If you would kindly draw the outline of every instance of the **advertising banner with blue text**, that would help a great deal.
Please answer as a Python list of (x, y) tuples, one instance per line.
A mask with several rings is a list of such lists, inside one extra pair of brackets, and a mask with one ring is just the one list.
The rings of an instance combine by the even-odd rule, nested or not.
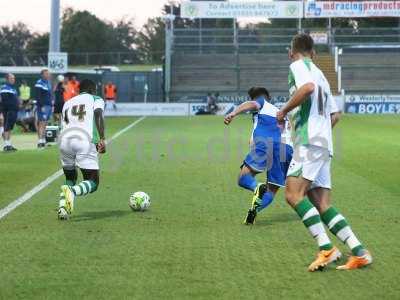
[(371, 17), (400, 17), (400, 1), (307, 1), (305, 7), (304, 12), (305, 18), (351, 18), (358, 17), (356, 18)]
[(363, 114), (400, 114), (400, 95), (346, 95), (345, 111), (348, 113)]
[(303, 3), (300, 1), (253, 1), (255, 2), (239, 1), (222, 2), (214, 1), (186, 1), (182, 3), (181, 10), (181, 17), (194, 19), (197, 18), (216, 18), (220, 19), (225, 18), (231, 19), (236, 18), (303, 18)]

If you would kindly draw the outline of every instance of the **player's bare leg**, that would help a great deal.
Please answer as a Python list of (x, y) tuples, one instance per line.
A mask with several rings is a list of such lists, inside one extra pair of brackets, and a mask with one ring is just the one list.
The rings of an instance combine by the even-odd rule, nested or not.
[(331, 205), (331, 197), (329, 189), (319, 187), (308, 191), (308, 196), (320, 213), (323, 222), (337, 238), (348, 246), (352, 253), (345, 265), (339, 266), (336, 269), (343, 270), (348, 270), (360, 268), (371, 264), (373, 260), (371, 254), (363, 246), (354, 233), (344, 217), (338, 211), (338, 210)]
[(72, 212), (73, 208), (74, 200), (74, 195), (71, 189), (69, 188), (76, 184), (77, 178), (78, 175), (75, 167), (68, 167), (70, 168), (65, 168), (63, 169), (65, 176), (66, 180), (65, 185), (61, 186), (60, 200), (59, 203), (58, 218), (61, 220), (67, 220)]
[(315, 260), (309, 266), (308, 270), (312, 272), (317, 270), (321, 270), (329, 264), (337, 260), (341, 257), (341, 253), (337, 248), (333, 246), (326, 232), (319, 213), (317, 209), (312, 204), (309, 199), (305, 196), (311, 182), (301, 177), (288, 177), (287, 180), (285, 193), (286, 199), (290, 206), (292, 206), (302, 220), (302, 221), (316, 241), (319, 247), (319, 251)]
[(45, 139), (45, 135), (47, 123), (46, 121), (38, 121), (37, 127), (38, 137), (38, 148), (41, 149), (45, 148), (46, 144)]
[[(99, 170), (81, 169), (82, 174), (84, 180), (80, 183), (76, 185), (77, 175), (76, 169), (71, 170), (63, 169), (66, 176), (66, 184), (61, 187), (61, 201), (60, 199), (59, 218), (62, 219), (67, 219), (73, 210), (75, 198), (77, 196), (83, 196), (96, 191), (98, 187), (99, 183)], [(67, 212), (67, 216), (65, 216), (64, 211)]]

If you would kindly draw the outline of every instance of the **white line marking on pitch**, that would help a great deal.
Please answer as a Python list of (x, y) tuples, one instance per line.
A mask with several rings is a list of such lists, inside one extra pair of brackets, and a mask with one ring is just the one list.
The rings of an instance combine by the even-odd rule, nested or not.
[[(0, 220), (6, 216), (18, 207), (24, 203), (28, 201), (35, 195), (47, 187), (61, 176), (63, 175), (63, 170), (61, 169), (56, 172), (46, 179), (17, 199), (12, 202), (4, 208), (0, 210)], [(138, 124), (146, 118), (146, 115), (137, 120), (115, 134), (108, 140), (108, 144)]]

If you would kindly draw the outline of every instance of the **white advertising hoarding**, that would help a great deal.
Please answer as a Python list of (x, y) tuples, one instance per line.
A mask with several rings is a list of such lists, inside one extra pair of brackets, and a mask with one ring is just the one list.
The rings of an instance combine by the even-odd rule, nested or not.
[[(121, 103), (117, 104), (117, 110), (113, 109), (112, 105), (108, 106), (105, 112), (105, 116), (191, 116), (207, 114), (207, 104), (202, 101), (197, 103)], [(369, 114), (400, 114), (400, 95), (346, 95), (345, 97), (339, 96), (334, 97), (340, 110), (348, 113)], [(237, 107), (238, 103), (230, 102), (219, 102), (217, 110), (215, 114), (221, 116), (231, 112)], [(283, 101), (273, 103), (279, 108), (285, 104), (285, 100), (282, 98)]]
[(400, 95), (370, 95), (346, 95), (345, 111), (348, 113), (361, 114), (400, 114)]
[(115, 111), (112, 106), (113, 105), (108, 105), (105, 111), (106, 116), (189, 116), (189, 103), (117, 103), (117, 108)]
[[(235, 109), (237, 105), (235, 103), (229, 102), (225, 102), (227, 103), (217, 103), (218, 108), (216, 112), (216, 115), (226, 115), (226, 114), (231, 112)], [(191, 115), (195, 115), (200, 113), (203, 111), (204, 113), (207, 109), (207, 104), (205, 103), (192, 103), (190, 104), (189, 105), (189, 114)]]
[(64, 52), (49, 52), (48, 55), (48, 68), (51, 72), (56, 73), (67, 73), (68, 71), (68, 54)]
[(307, 1), (305, 7), (304, 13), (306, 18), (336, 18), (340, 17), (344, 18), (357, 17), (400, 17), (400, 1)]
[[(115, 111), (111, 105), (107, 105), (105, 112), (105, 116), (187, 116), (191, 115), (191, 116), (203, 113), (207, 111), (207, 104), (203, 102), (201, 103), (117, 103), (117, 108)], [(218, 107), (216, 114), (219, 115), (224, 115), (234, 110), (237, 105), (231, 102), (225, 102), (223, 103), (217, 103)]]
[(182, 3), (181, 10), (181, 18), (226, 18), (230, 19), (235, 18), (299, 18), (303, 17), (303, 5), (301, 1), (258, 1), (250, 2), (242, 1), (222, 2), (212, 1), (192, 2), (186, 1)]
[(346, 103), (356, 103), (377, 102), (399, 102), (400, 104), (400, 95), (392, 95), (374, 94), (368, 95), (370, 94), (362, 95), (356, 95), (348, 94), (350, 95), (346, 95)]
[(315, 44), (328, 44), (328, 34), (325, 32), (311, 32), (310, 35), (313, 39)]

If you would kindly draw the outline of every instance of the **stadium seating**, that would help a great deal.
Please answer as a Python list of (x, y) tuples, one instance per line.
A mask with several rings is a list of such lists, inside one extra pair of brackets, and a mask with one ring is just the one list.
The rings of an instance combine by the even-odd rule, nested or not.
[[(189, 97), (203, 96), (208, 92), (219, 92), (226, 95), (245, 94), (249, 87), (259, 85), (268, 87), (273, 95), (287, 95), (288, 91), (288, 85), (287, 81), (289, 60), (286, 54), (241, 54), (237, 55), (231, 54), (178, 54), (173, 55), (172, 72), (172, 99), (178, 100)], [(326, 54), (317, 56), (316, 62), (326, 74), (331, 83), (333, 92), (337, 92), (337, 76), (334, 67), (334, 61), (331, 55)]]
[[(271, 91), (273, 95), (287, 95), (287, 86), (288, 60), (286, 54), (241, 54), (237, 56), (233, 54), (175, 54), (173, 58), (172, 75), (172, 98), (178, 100), (183, 97), (190, 97), (203, 96), (208, 92), (219, 92), (226, 95), (244, 95), (249, 87), (255, 85), (267, 86)], [(342, 88), (348, 93), (400, 93), (400, 53), (384, 53), (349, 53), (340, 55), (339, 64), (342, 68)], [(317, 65), (323, 70), (329, 81), (334, 94), (338, 94), (338, 84), (337, 75), (335, 71), (334, 58), (328, 54), (320, 54), (315, 60)]]
[(339, 63), (342, 67), (342, 87), (348, 93), (366, 92), (373, 93), (396, 93), (400, 92), (400, 53), (349, 53), (340, 56)]

